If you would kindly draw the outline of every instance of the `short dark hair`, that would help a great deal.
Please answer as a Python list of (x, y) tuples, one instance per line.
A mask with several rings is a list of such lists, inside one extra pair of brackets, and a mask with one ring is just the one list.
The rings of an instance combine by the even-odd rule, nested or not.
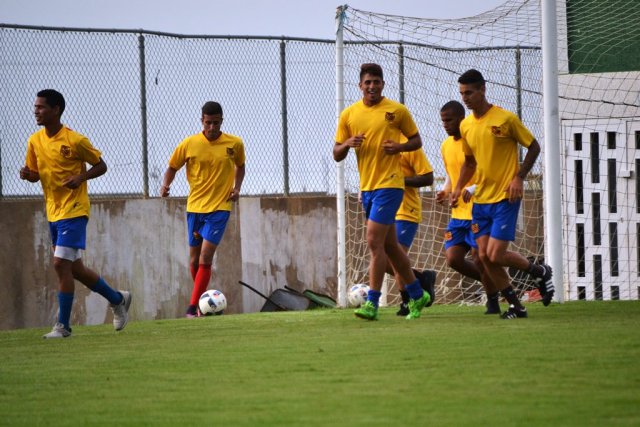
[(364, 76), (364, 75), (368, 74), (379, 77), (382, 79), (384, 79), (383, 75), (383, 71), (380, 65), (379, 65), (375, 63), (366, 63), (361, 65), (360, 74), (360, 79), (361, 81)]
[(60, 111), (60, 116), (64, 112), (66, 104), (63, 95), (59, 92), (55, 90), (51, 89), (45, 89), (37, 92), (37, 97), (44, 98), (49, 106), (54, 107), (59, 107)]
[(478, 70), (474, 69), (470, 69), (463, 73), (458, 79), (458, 83), (463, 84), (475, 84), (479, 86), (483, 86), (486, 82), (482, 74)]
[(213, 115), (218, 114), (223, 115), (223, 111), (221, 105), (217, 102), (212, 101), (208, 101), (203, 105), (202, 110), (202, 115)]
[(443, 105), (440, 111), (440, 112), (451, 111), (458, 117), (464, 117), (466, 113), (464, 106), (459, 102), (454, 100), (451, 100)]

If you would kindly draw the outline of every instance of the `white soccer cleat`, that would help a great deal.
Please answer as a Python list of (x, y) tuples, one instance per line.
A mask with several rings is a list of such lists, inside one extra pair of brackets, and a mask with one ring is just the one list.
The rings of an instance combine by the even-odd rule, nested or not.
[(127, 325), (128, 321), (128, 312), (131, 302), (132, 298), (130, 292), (126, 291), (118, 291), (122, 294), (123, 298), (121, 303), (117, 305), (112, 305), (110, 306), (113, 312), (113, 325), (115, 330), (118, 331), (122, 330)]
[(48, 333), (44, 335), (43, 336), (44, 339), (63, 338), (70, 337), (71, 335), (71, 327), (68, 331), (64, 326), (64, 325), (58, 322), (54, 326), (51, 332)]

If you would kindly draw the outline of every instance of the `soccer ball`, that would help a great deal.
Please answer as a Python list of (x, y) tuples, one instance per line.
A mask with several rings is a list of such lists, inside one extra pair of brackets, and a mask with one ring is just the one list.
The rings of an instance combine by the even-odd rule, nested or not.
[(199, 300), (199, 310), (203, 315), (222, 314), (222, 311), (227, 307), (227, 303), (226, 298), (223, 293), (218, 290), (208, 290), (202, 294)]
[(366, 301), (369, 289), (370, 289), (368, 285), (364, 284), (355, 284), (349, 289), (348, 296), (348, 301), (351, 307), (358, 307)]

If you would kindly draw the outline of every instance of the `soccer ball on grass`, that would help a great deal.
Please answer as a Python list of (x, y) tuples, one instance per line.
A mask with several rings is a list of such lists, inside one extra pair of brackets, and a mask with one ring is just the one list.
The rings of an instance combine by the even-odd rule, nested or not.
[(348, 296), (348, 301), (351, 307), (358, 307), (366, 301), (369, 289), (370, 289), (368, 285), (364, 284), (355, 284), (349, 289)]
[(203, 315), (222, 314), (223, 310), (227, 307), (227, 303), (226, 298), (224, 294), (218, 290), (207, 290), (200, 296), (199, 303), (199, 310)]

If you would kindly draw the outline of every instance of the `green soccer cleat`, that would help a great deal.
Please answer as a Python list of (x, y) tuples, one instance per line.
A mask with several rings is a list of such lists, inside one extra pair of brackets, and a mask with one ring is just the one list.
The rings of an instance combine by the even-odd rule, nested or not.
[(418, 299), (410, 299), (408, 304), (409, 308), (409, 313), (406, 317), (407, 320), (416, 319), (420, 317), (422, 309), (429, 303), (430, 299), (429, 293), (423, 291), (422, 297)]
[(378, 320), (378, 308), (370, 301), (366, 301), (362, 306), (354, 311), (355, 316), (368, 320)]

